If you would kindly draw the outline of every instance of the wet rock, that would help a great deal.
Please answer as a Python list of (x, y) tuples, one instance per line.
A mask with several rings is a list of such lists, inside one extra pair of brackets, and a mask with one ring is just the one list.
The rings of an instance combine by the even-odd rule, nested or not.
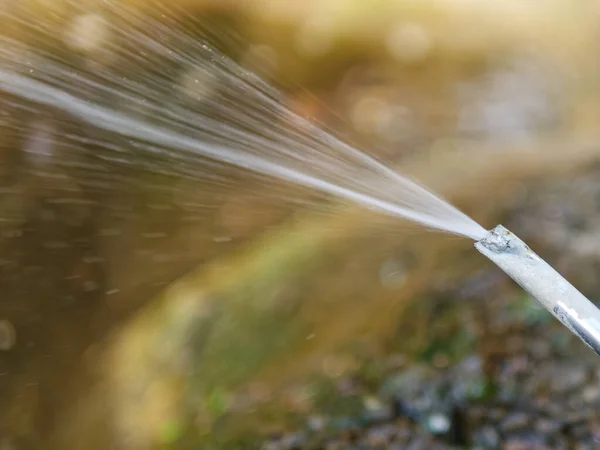
[(494, 449), (499, 448), (500, 440), (500, 436), (498, 432), (494, 427), (490, 426), (485, 426), (480, 429), (476, 431), (473, 437), (473, 443), (476, 447), (480, 447), (484, 449)]

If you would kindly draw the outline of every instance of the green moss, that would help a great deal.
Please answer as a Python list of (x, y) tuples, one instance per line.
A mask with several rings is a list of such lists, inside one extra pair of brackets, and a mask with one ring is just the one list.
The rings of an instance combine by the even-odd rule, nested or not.
[(168, 445), (173, 444), (180, 440), (183, 435), (183, 426), (181, 422), (177, 420), (170, 420), (162, 425), (160, 431), (160, 439), (163, 445)]
[(206, 399), (206, 409), (209, 414), (213, 417), (218, 417), (225, 413), (228, 407), (228, 396), (227, 392), (223, 389), (217, 387), (212, 390)]

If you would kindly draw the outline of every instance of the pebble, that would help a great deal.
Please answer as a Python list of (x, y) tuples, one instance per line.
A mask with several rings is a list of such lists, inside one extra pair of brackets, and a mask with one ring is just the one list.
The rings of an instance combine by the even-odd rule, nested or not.
[(386, 448), (387, 444), (392, 441), (395, 433), (395, 428), (389, 425), (387, 426), (377, 427), (369, 431), (366, 438), (367, 443), (371, 446), (379, 448)]
[(563, 393), (580, 388), (585, 383), (587, 376), (587, 372), (584, 368), (577, 366), (573, 367), (561, 367), (557, 368), (557, 372), (552, 380), (552, 391), (559, 393)]
[(581, 397), (584, 401), (588, 403), (592, 403), (597, 402), (600, 398), (600, 388), (594, 385), (589, 385), (591, 386), (587, 386), (582, 390), (581, 395)]
[(543, 444), (537, 443), (525, 438), (517, 438), (513, 439), (510, 439), (505, 442), (502, 448), (505, 450), (552, 450), (551, 448)]
[(488, 416), (491, 421), (498, 421), (502, 419), (502, 418), (506, 416), (507, 412), (504, 408), (491, 408), (488, 412)]
[(486, 449), (494, 449), (498, 447), (500, 443), (500, 436), (498, 432), (494, 427), (490, 426), (484, 426), (475, 433), (473, 440), (475, 445), (480, 446)]
[(330, 442), (325, 445), (325, 450), (342, 450), (346, 447), (344, 447), (344, 443), (339, 441), (333, 441), (335, 442)]
[(307, 425), (310, 430), (314, 432), (319, 432), (326, 428), (327, 424), (327, 419), (321, 416), (310, 416), (307, 422)]
[(563, 424), (555, 420), (540, 418), (535, 421), (534, 429), (538, 432), (545, 435), (554, 435), (558, 434)]
[(446, 415), (438, 413), (434, 413), (427, 418), (426, 425), (428, 431), (435, 435), (447, 433), (450, 429), (451, 423), (449, 419)]
[(501, 425), (501, 429), (505, 432), (511, 432), (528, 429), (530, 424), (530, 418), (527, 414), (523, 413), (516, 413), (510, 415), (502, 421)]

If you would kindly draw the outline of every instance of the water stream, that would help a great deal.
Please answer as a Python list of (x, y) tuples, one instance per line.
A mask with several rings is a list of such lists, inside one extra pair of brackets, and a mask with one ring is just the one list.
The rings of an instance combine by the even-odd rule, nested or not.
[[(40, 48), (34, 49), (13, 37), (3, 37), (0, 53), (0, 91), (29, 105), (33, 104), (64, 113), (96, 128), (125, 138), (150, 156), (164, 157), (172, 162), (181, 176), (192, 178), (202, 176), (188, 161), (201, 159), (207, 166), (215, 162), (290, 182), (359, 204), (372, 210), (409, 220), (427, 227), (479, 240), (487, 233), (480, 225), (438, 196), (369, 155), (343, 142), (309, 120), (291, 111), (278, 92), (261, 79), (190, 34), (177, 23), (163, 15), (161, 20), (142, 18), (150, 34), (137, 28), (141, 20), (135, 13), (122, 9), (117, 13), (121, 23), (97, 16), (97, 33), (105, 36), (102, 59), (108, 61), (105, 65), (77, 64), (68, 48), (46, 52)], [(27, 35), (46, 36), (53, 32), (41, 23), (19, 22), (19, 17), (9, 17)], [(138, 68), (135, 80), (121, 75), (118, 70), (127, 65)], [(113, 158), (127, 158), (122, 153)]]
[[(433, 149), (431, 154), (446, 156), (458, 140), (475, 138), (473, 158), (482, 150), (478, 143), (499, 142), (501, 150), (540, 135), (561, 120), (562, 102), (554, 103), (554, 92), (569, 93), (560, 82), (543, 82), (552, 73), (528, 54), (514, 63), (511, 56), (479, 71), (451, 55), (449, 73), (436, 57), (418, 67), (354, 56), (353, 52), (332, 47), (331, 59), (344, 52), (344, 64), (330, 66), (317, 58), (310, 70), (319, 81), (307, 88), (325, 101), (312, 118), (304, 87), (275, 85), (295, 70), (283, 64), (290, 42), (277, 47), (279, 35), (242, 42), (227, 33), (210, 12), (193, 9), (194, 17), (163, 0), (82, 2), (71, 0), (31, 1), (0, 4), (0, 404), (0, 448), (76, 448), (62, 442), (80, 442), (85, 450), (110, 448), (106, 440), (153, 442), (181, 411), (190, 409), (195, 424), (203, 421), (204, 405), (239, 393), (268, 371), (278, 383), (313, 369), (335, 377), (343, 372), (331, 354), (355, 339), (377, 339), (407, 306), (439, 292), (472, 270), (471, 260), (456, 253), (465, 240), (397, 235), (405, 222), (479, 241), (488, 233), (481, 225), (406, 174), (418, 173), (452, 198), (477, 208), (482, 220), (495, 220), (480, 204), (505, 195), (487, 192), (506, 178), (495, 176), (512, 164), (518, 146), (502, 166), (455, 157), (402, 167), (405, 152)], [(346, 125), (321, 112), (330, 106), (356, 125), (356, 134), (341, 135)], [(248, 55), (258, 47), (277, 48), (253, 61)], [(407, 38), (428, 38), (419, 28), (409, 27)], [(385, 149), (367, 143), (392, 136)], [(325, 38), (317, 25), (313, 45)], [(479, 285), (469, 298), (484, 297)], [(281, 74), (266, 67), (280, 62)], [(358, 110), (368, 119), (361, 127)]]

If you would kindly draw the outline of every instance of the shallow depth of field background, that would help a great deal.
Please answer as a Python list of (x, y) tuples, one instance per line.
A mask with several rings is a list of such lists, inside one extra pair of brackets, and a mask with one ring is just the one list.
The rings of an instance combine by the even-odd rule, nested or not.
[[(596, 357), (476, 252), (469, 240), (430, 231), (282, 183), (230, 169), (215, 174), (205, 167), (193, 181), (160, 176), (142, 159), (123, 166), (106, 166), (102, 185), (92, 184), (83, 168), (104, 148), (93, 141), (129, 145), (58, 112), (0, 93), (0, 449), (294, 448), (329, 449), (429, 448), (592, 449), (600, 439), (600, 374)], [(157, 4), (132, 0), (123, 4), (141, 18), (135, 26), (152, 35), (151, 15), (159, 20), (161, 7), (176, 16), (191, 40), (206, 36), (213, 45), (279, 89), (285, 106), (401, 172), (414, 177), (489, 228), (502, 223), (521, 237), (593, 300), (600, 298), (599, 74), (600, 7), (595, 1), (364, 0), (182, 0)], [(95, 1), (31, 0), (0, 4), (0, 32), (31, 48), (73, 53), (88, 71), (100, 73), (112, 64), (103, 46), (112, 39), (104, 21), (115, 5)], [(178, 72), (172, 95), (199, 103), (212, 95), (213, 81), (207, 72)], [(32, 136), (47, 122), (54, 127), (49, 155), (36, 156)], [(142, 78), (147, 67), (132, 61), (123, 77)], [(143, 117), (142, 106), (116, 101), (109, 105)], [(16, 17), (35, 28), (38, 22), (53, 40), (38, 39)], [(73, 145), (70, 135), (87, 136)]]

